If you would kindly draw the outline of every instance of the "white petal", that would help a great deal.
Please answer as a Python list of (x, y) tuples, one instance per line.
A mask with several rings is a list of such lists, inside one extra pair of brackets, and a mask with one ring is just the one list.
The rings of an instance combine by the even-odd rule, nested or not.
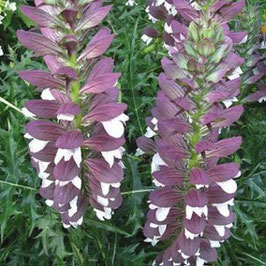
[(240, 177), (242, 173), (241, 172), (240, 170), (234, 178), (236, 178)]
[(181, 256), (185, 259), (189, 258), (189, 256), (188, 256), (182, 252), (181, 251)]
[(217, 186), (218, 184), (226, 193), (231, 194), (236, 192), (237, 188), (237, 183), (232, 179), (222, 182), (217, 182)]
[(22, 112), (24, 115), (25, 116), (31, 118), (33, 118), (37, 116), (31, 112), (25, 107), (23, 109), (22, 107)]
[(57, 151), (54, 161), (55, 164), (58, 164), (61, 160), (63, 157), (65, 161), (69, 161), (72, 156), (72, 154), (71, 150), (67, 149), (60, 149), (60, 147)]
[(220, 214), (224, 216), (224, 217), (228, 217), (230, 214), (229, 205), (232, 206), (234, 205), (234, 199), (232, 199), (226, 202), (222, 203), (211, 204), (215, 207), (216, 207)]
[(188, 205), (186, 207), (186, 219), (190, 220), (191, 219), (194, 212), (199, 216), (202, 216), (203, 213), (207, 218), (208, 212), (208, 208), (207, 206), (201, 207), (192, 207)]
[(124, 133), (124, 125), (127, 120), (128, 122), (129, 117), (127, 115), (123, 114), (122, 114), (117, 117), (108, 121), (106, 121), (102, 122), (103, 126), (106, 131), (111, 137), (118, 138), (122, 137)]
[(196, 266), (204, 266), (204, 263), (206, 262), (208, 262), (203, 259), (199, 257), (197, 257), (196, 264)]
[(213, 248), (219, 248), (221, 246), (219, 241), (214, 241), (210, 240), (210, 246)]
[(235, 97), (228, 99), (222, 101), (226, 108), (229, 108), (233, 103), (234, 102), (238, 102), (238, 99)]
[(53, 163), (58, 164), (63, 157), (65, 161), (69, 161), (71, 158), (72, 156), (79, 168), (82, 160), (81, 156), (81, 148), (79, 147), (80, 148), (70, 149), (58, 149)]
[(70, 228), (70, 225), (66, 224), (63, 223), (63, 227), (67, 229)]
[(153, 39), (145, 34), (144, 33), (141, 37), (141, 40), (148, 45), (151, 43)]
[(198, 234), (196, 234), (192, 233), (185, 228), (184, 234), (185, 232), (185, 237), (188, 239), (192, 239), (192, 240), (196, 237), (200, 235)]
[[(43, 172), (39, 172), (38, 174), (39, 178), (43, 179), (43, 180), (48, 178), (50, 175), (49, 173)], [(49, 185), (48, 184), (48, 186), (49, 186)]]
[(160, 225), (158, 229), (159, 230), (159, 234), (162, 236), (166, 230), (167, 226), (166, 224), (164, 225)]
[(57, 117), (58, 120), (70, 121), (70, 122), (74, 120), (75, 116), (74, 115), (66, 114), (61, 114), (57, 115)]
[(41, 94), (41, 98), (44, 100), (55, 100), (55, 99), (51, 92), (49, 88), (45, 89), (44, 89)]
[(96, 215), (98, 218), (99, 219), (102, 221), (104, 221), (104, 218), (105, 212), (102, 211), (97, 209), (96, 209), (93, 210), (96, 212)]
[(82, 181), (80, 177), (76, 176), (75, 178), (71, 180), (72, 184), (77, 188), (80, 190), (82, 186)]
[(233, 223), (232, 223), (225, 225), (226, 228), (230, 228), (233, 227)]
[(247, 42), (248, 38), (248, 34), (246, 34), (244, 38), (243, 38), (239, 44), (242, 44)]
[(97, 196), (97, 200), (100, 204), (104, 206), (108, 206), (109, 200), (108, 202), (108, 198), (104, 198), (100, 196)]
[(159, 154), (160, 153), (157, 153), (153, 156), (152, 161), (151, 168), (151, 172), (153, 173), (159, 170), (159, 166), (163, 165), (167, 165), (162, 159)]
[(33, 139), (33, 138), (29, 133), (25, 133), (27, 134), (24, 134), (24, 137), (27, 139)]
[(50, 186), (50, 185), (54, 183), (55, 182), (44, 178), (42, 181), (42, 185), (41, 186), (42, 188), (46, 188)]
[(160, 222), (165, 220), (166, 219), (168, 214), (170, 210), (170, 207), (166, 208), (163, 208), (159, 207), (156, 211), (156, 217), (157, 221), (161, 221)]
[(240, 77), (241, 74), (243, 74), (243, 72), (240, 67), (237, 67), (229, 77), (228, 75), (228, 79), (231, 80), (233, 80)]
[(108, 220), (111, 219), (112, 215), (112, 211), (111, 208), (105, 207), (104, 208), (105, 214), (104, 218)]
[(102, 183), (100, 183), (103, 195), (106, 196), (109, 192), (111, 184), (100, 182)]
[(266, 97), (262, 97), (258, 99), (258, 102), (261, 103), (264, 101), (266, 101)]
[(53, 206), (54, 202), (53, 200), (46, 200), (45, 203), (48, 204), (46, 205), (50, 207)]
[(44, 149), (45, 147), (49, 142), (50, 141), (45, 141), (39, 140), (34, 138), (29, 144), (29, 148), (31, 152), (36, 153)]
[(111, 183), (111, 186), (115, 188), (119, 188), (121, 185), (119, 182), (117, 183)]
[(225, 234), (225, 226), (215, 225), (214, 226), (215, 228), (219, 235), (219, 236), (223, 237)]
[(135, 155), (136, 156), (140, 156), (146, 153), (139, 148), (137, 148)]
[(47, 170), (48, 166), (49, 166), (50, 162), (46, 162), (38, 160), (40, 172), (45, 172), (43, 171)]
[(117, 149), (112, 151), (105, 152), (101, 152), (101, 153), (104, 158), (107, 163), (108, 161), (109, 166), (112, 167), (114, 163), (114, 159), (116, 158), (118, 159), (122, 159), (122, 156), (125, 150), (123, 147), (121, 147)]
[(158, 224), (150, 223), (149, 227), (150, 226), (152, 228), (158, 228), (160, 226)]
[(70, 202), (70, 210), (69, 208), (68, 213), (69, 217), (72, 217), (76, 212), (77, 214), (78, 208), (77, 204), (78, 200), (78, 196), (77, 196), (71, 201)]
[(80, 148), (75, 148), (73, 151), (74, 154), (73, 157), (78, 167), (80, 167), (80, 165), (82, 161), (82, 157), (81, 148), (79, 147)]
[(152, 137), (157, 135), (157, 133), (153, 131), (150, 127), (147, 127), (147, 128), (146, 132), (144, 136), (148, 138), (152, 138)]
[(164, 187), (165, 185), (161, 183), (154, 178), (152, 181), (155, 185), (157, 187)]

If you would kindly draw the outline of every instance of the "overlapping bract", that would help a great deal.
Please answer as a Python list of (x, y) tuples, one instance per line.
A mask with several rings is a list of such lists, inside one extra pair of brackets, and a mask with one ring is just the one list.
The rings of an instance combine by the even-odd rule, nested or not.
[(154, 245), (161, 240), (170, 243), (169, 247), (156, 258), (155, 265), (203, 265), (207, 262), (215, 261), (217, 256), (216, 248), (230, 236), (230, 230), (234, 221), (234, 215), (231, 209), (237, 189), (237, 185), (234, 179), (240, 175), (239, 165), (235, 162), (219, 163), (220, 158), (228, 157), (236, 151), (241, 145), (241, 137), (235, 137), (219, 140), (219, 134), (222, 128), (232, 125), (241, 115), (244, 108), (240, 105), (231, 107), (235, 98), (239, 93), (240, 78), (238, 69), (244, 60), (233, 51), (234, 45), (242, 41), (246, 33), (230, 32), (227, 22), (241, 11), (244, 2), (217, 1), (207, 12), (197, 12), (197, 17), (192, 19), (188, 27), (173, 19), (170, 25), (174, 42), (168, 49), (171, 58), (162, 58), (162, 65), (164, 72), (159, 75), (158, 79), (160, 90), (157, 95), (156, 106), (152, 111), (152, 117), (147, 118), (148, 129), (146, 135), (138, 139), (139, 153), (144, 152), (153, 155), (151, 169), (157, 189), (149, 195), (149, 209), (144, 229), (145, 241)]
[[(42, 182), (40, 193), (46, 200), (47, 205), (52, 206), (61, 214), (63, 225), (67, 227), (80, 225), (89, 204), (93, 207), (99, 219), (110, 219), (114, 210), (121, 205), (120, 184), (123, 178), (123, 165), (122, 161), (124, 138), (124, 125), (128, 118), (124, 113), (126, 105), (118, 102), (118, 96), (119, 92), (116, 86), (120, 74), (113, 72), (113, 60), (102, 56), (110, 45), (114, 37), (108, 28), (98, 29), (98, 24), (103, 20), (110, 10), (112, 6), (103, 6), (103, 0), (89, 1), (89, 4), (82, 4), (82, 1), (49, 1), (50, 5), (41, 0), (35, 0), (36, 7), (23, 6), (20, 10), (39, 26), (40, 33), (31, 31), (17, 31), (18, 39), (25, 47), (33, 51), (38, 56), (43, 56), (49, 71), (35, 70), (30, 70), (19, 72), (20, 77), (38, 88), (41, 93), (41, 99), (31, 100), (25, 103), (24, 113), (37, 119), (26, 124), (26, 136), (30, 141), (29, 146), (32, 164), (37, 170)], [(85, 48), (88, 36), (90, 40)]]

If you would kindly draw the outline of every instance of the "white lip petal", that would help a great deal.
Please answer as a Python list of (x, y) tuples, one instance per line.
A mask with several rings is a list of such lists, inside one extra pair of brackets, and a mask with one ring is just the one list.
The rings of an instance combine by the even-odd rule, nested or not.
[(217, 182), (217, 185), (221, 187), (223, 191), (224, 190), (226, 193), (230, 194), (235, 193), (237, 189), (237, 183), (232, 179), (222, 182)]
[(58, 164), (63, 157), (65, 161), (69, 161), (71, 158), (72, 156), (79, 168), (82, 160), (81, 149), (79, 146), (78, 148), (72, 149), (60, 149), (60, 147), (57, 151), (54, 161), (55, 164)]
[(167, 217), (170, 210), (170, 207), (165, 208), (161, 208), (159, 207), (156, 211), (156, 215), (155, 213), (157, 221), (162, 222), (160, 221), (164, 221)]
[(135, 155), (136, 156), (140, 156), (146, 153), (139, 148), (137, 148)]
[(193, 240), (195, 237), (199, 236), (199, 234), (196, 234), (192, 233), (185, 228), (185, 232), (184, 230), (185, 236), (188, 240), (189, 239)]
[(100, 183), (103, 195), (106, 196), (109, 192), (111, 184), (100, 182), (102, 183)]
[(44, 100), (55, 100), (55, 99), (51, 92), (49, 88), (45, 89), (44, 89), (41, 94), (41, 98)]
[(199, 216), (201, 217), (203, 213), (207, 218), (208, 212), (208, 208), (207, 206), (201, 207), (192, 207), (188, 205), (186, 207), (186, 219), (190, 220), (191, 219), (194, 212)]
[(34, 138), (34, 139), (31, 140), (29, 144), (29, 148), (31, 152), (36, 153), (44, 149), (45, 147), (49, 142), (50, 141), (45, 141), (39, 140)]
[(258, 102), (261, 103), (264, 101), (266, 101), (266, 97), (262, 97), (258, 99)]
[(106, 162), (108, 162), (109, 166), (112, 167), (114, 163), (114, 159), (116, 158), (117, 159), (122, 159), (123, 154), (125, 150), (123, 147), (121, 147), (117, 149), (112, 151), (105, 152), (101, 152), (102, 155)]
[(229, 108), (233, 103), (234, 102), (238, 102), (238, 99), (235, 97), (228, 99), (222, 101), (223, 103), (226, 107), (227, 108)]
[(70, 122), (74, 120), (75, 116), (74, 115), (66, 114), (61, 114), (57, 115), (57, 117), (58, 120), (70, 121)]
[(124, 133), (124, 125), (129, 119), (128, 115), (122, 114), (117, 117), (108, 121), (101, 122), (105, 130), (111, 137), (118, 138), (122, 137)]
[(77, 196), (71, 201), (70, 202), (70, 210), (69, 208), (68, 213), (69, 217), (72, 217), (78, 210), (77, 201), (78, 203), (78, 196)]
[(159, 225), (158, 230), (159, 230), (159, 234), (162, 236), (166, 230), (167, 226), (166, 224), (164, 225)]
[(146, 132), (144, 136), (148, 138), (152, 138), (152, 137), (157, 135), (157, 133), (153, 131), (150, 127), (147, 127), (147, 128)]
[(119, 188), (121, 185), (119, 182), (117, 183), (111, 183), (111, 186), (115, 188)]
[(223, 237), (225, 234), (225, 226), (215, 225), (214, 226), (215, 228), (219, 235), (219, 236)]
[(153, 173), (157, 171), (158, 171), (160, 166), (163, 165), (167, 166), (167, 165), (162, 159), (159, 154), (160, 153), (157, 153), (153, 156), (152, 161), (151, 168), (151, 172)]
[(199, 257), (197, 257), (196, 264), (196, 266), (204, 266), (204, 263), (206, 262), (208, 262), (203, 259)]
[(223, 203), (218, 203), (212, 204), (213, 206), (217, 208), (218, 212), (225, 217), (228, 217), (230, 214), (229, 205), (232, 206), (233, 206), (234, 199), (232, 199), (228, 201)]
[(80, 190), (82, 186), (82, 181), (80, 177), (76, 176), (73, 180), (72, 178), (72, 181), (71, 181), (74, 186)]
[(54, 183), (54, 182), (45, 178), (42, 180), (42, 185), (41, 186), (42, 188), (46, 188), (50, 186), (50, 185)]
[(54, 201), (52, 200), (46, 200), (45, 202), (47, 206), (51, 207), (52, 205), (53, 207)]
[(25, 107), (23, 109), (22, 107), (22, 112), (24, 115), (25, 116), (29, 118), (33, 118), (37, 116), (31, 112)]
[(153, 39), (145, 34), (144, 33), (141, 37), (141, 40), (148, 45), (151, 43)]
[(27, 134), (24, 134), (24, 137), (27, 139), (33, 139), (33, 138), (29, 133), (25, 133)]
[(213, 248), (219, 248), (221, 246), (219, 241), (214, 241), (210, 240), (210, 246)]
[(108, 206), (109, 200), (106, 198), (100, 197), (102, 196), (97, 196), (97, 200), (100, 204), (104, 206)]

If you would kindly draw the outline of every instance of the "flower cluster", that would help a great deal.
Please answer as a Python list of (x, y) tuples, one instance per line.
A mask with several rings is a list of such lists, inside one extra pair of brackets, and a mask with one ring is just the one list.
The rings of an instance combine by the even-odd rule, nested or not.
[[(266, 39), (266, 27), (262, 23), (258, 5), (254, 5), (247, 3), (242, 16), (240, 22), (237, 26), (240, 30), (246, 30), (248, 33), (246, 42), (238, 46), (237, 49), (238, 53), (245, 59), (245, 63), (241, 67), (241, 73), (243, 70), (243, 74), (241, 74), (242, 83), (241, 90), (241, 97), (243, 100), (243, 102), (251, 102), (256, 101), (261, 102), (266, 100), (265, 73), (265, 56), (263, 53), (266, 46), (265, 37)], [(254, 89), (254, 84), (257, 84), (259, 89), (256, 93), (251, 93)]]
[[(163, 26), (163, 38), (166, 45), (173, 45), (174, 41), (171, 35), (173, 33), (170, 26), (173, 20), (182, 22), (184, 24), (188, 24), (191, 20), (196, 18), (198, 15), (198, 11), (202, 8), (197, 3), (193, 1), (183, 0), (151, 0), (148, 4), (146, 11), (150, 20), (154, 23), (160, 22), (158, 26)], [(146, 27), (143, 32), (142, 40), (148, 44), (152, 41), (152, 39), (160, 36), (160, 29), (157, 30), (151, 27)]]
[(168, 48), (171, 59), (164, 57), (162, 61), (163, 72), (157, 77), (160, 88), (157, 96), (156, 105), (152, 110), (152, 117), (147, 118), (148, 129), (146, 134), (137, 140), (140, 151), (153, 155), (152, 159), (151, 170), (157, 188), (150, 193), (147, 220), (143, 230), (147, 242), (155, 245), (160, 241), (164, 241), (169, 244), (167, 249), (156, 257), (154, 265), (203, 265), (208, 262), (215, 261), (217, 256), (216, 248), (230, 236), (230, 229), (233, 225), (234, 215), (231, 209), (237, 189), (237, 185), (234, 179), (240, 176), (239, 164), (232, 162), (226, 162), (220, 163), (220, 158), (228, 157), (236, 151), (241, 145), (241, 137), (236, 137), (220, 140), (219, 134), (223, 128), (231, 125), (240, 118), (244, 108), (240, 105), (232, 106), (233, 98), (239, 94), (240, 78), (237, 70), (244, 60), (234, 52), (234, 46), (242, 41), (246, 33), (231, 32), (227, 23), (241, 11), (244, 5), (244, 1), (234, 3), (230, 1), (217, 1), (205, 11), (197, 12), (197, 17), (187, 26), (173, 19), (170, 26), (173, 32), (174, 44)]
[(248, 77), (246, 81), (245, 79), (245, 84), (250, 85), (256, 84), (258, 86), (258, 90), (254, 93), (251, 93), (251, 94), (247, 96), (245, 100), (248, 102), (252, 102), (257, 101), (261, 103), (266, 100), (266, 62), (265, 64), (266, 58), (265, 52), (266, 46), (266, 26), (262, 26), (262, 33), (263, 39), (261, 43), (261, 45), (257, 44), (255, 44), (251, 49), (252, 53), (251, 55), (251, 59), (246, 63), (249, 68), (247, 72)]
[[(40, 193), (46, 200), (47, 206), (53, 206), (60, 214), (65, 227), (80, 225), (89, 204), (93, 207), (99, 219), (110, 219), (114, 210), (120, 206), (122, 199), (120, 193), (120, 183), (123, 178), (123, 165), (122, 161), (124, 138), (124, 125), (129, 118), (123, 113), (127, 108), (125, 104), (117, 103), (119, 91), (116, 85), (120, 74), (112, 72), (114, 66), (112, 58), (104, 58), (103, 54), (110, 45), (114, 37), (108, 28), (98, 29), (98, 25), (110, 11), (111, 6), (103, 6), (103, 1), (99, 0), (91, 1), (49, 1), (35, 0), (35, 7), (21, 6), (22, 12), (39, 25), (39, 32), (19, 30), (17, 34), (20, 42), (27, 48), (33, 51), (36, 56), (43, 56), (49, 71), (37, 70), (30, 70), (19, 72), (20, 77), (38, 88), (41, 93), (41, 99), (30, 100), (25, 103), (24, 113), (35, 119), (27, 124), (25, 137), (30, 140), (29, 147), (32, 164), (37, 170), (42, 182)], [(90, 40), (86, 47), (88, 36)]]

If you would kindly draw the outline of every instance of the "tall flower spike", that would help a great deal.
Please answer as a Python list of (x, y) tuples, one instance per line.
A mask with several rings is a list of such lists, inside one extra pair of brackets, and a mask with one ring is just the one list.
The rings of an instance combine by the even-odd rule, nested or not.
[[(266, 44), (266, 25), (261, 24), (258, 8), (259, 7), (255, 6), (253, 12), (250, 12), (251, 19), (249, 20), (248, 25), (253, 25), (253, 32), (250, 32), (249, 35), (248, 42), (239, 47), (240, 52), (246, 56), (245, 70), (243, 76), (243, 87), (245, 91), (250, 94), (244, 100), (248, 102), (253, 102), (257, 101), (261, 103), (266, 100), (266, 58), (265, 54)], [(254, 87), (255, 84), (258, 88), (256, 92), (250, 93), (252, 87)], [(249, 7), (248, 11), (249, 10), (253, 7)], [(254, 14), (254, 18), (253, 19), (252, 14)]]
[[(47, 206), (53, 206), (60, 214), (65, 227), (76, 226), (80, 225), (89, 204), (93, 207), (99, 219), (110, 219), (114, 210), (120, 206), (122, 199), (120, 193), (120, 183), (123, 178), (123, 164), (121, 160), (124, 150), (122, 146), (125, 142), (124, 136), (124, 126), (128, 118), (124, 113), (128, 106), (118, 102), (118, 89), (116, 85), (120, 74), (113, 72), (113, 60), (102, 56), (110, 45), (114, 37), (108, 28), (98, 29), (98, 24), (103, 20), (110, 10), (111, 6), (103, 6), (101, 0), (91, 1), (87, 4), (81, 4), (88, 1), (49, 1), (35, 0), (36, 7), (21, 6), (21, 11), (39, 26), (40, 33), (35, 32), (17, 31), (18, 38), (25, 47), (34, 51), (35, 55), (42, 55), (50, 71), (32, 70), (23, 71), (19, 73), (20, 77), (37, 87), (41, 94), (41, 99), (31, 100), (25, 103), (24, 112), (38, 119), (27, 124), (25, 137), (30, 140), (29, 147), (32, 164), (37, 170), (42, 182), (40, 193), (46, 200)], [(85, 48), (88, 36), (91, 40)]]
[(233, 162), (219, 163), (219, 159), (230, 156), (241, 146), (241, 137), (236, 137), (219, 140), (219, 134), (222, 128), (229, 126), (240, 118), (244, 108), (240, 105), (228, 108), (226, 100), (238, 95), (240, 82), (239, 77), (232, 78), (232, 73), (243, 63), (243, 59), (233, 52), (236, 33), (230, 31), (226, 23), (242, 10), (243, 1), (229, 4), (225, 1), (218, 1), (206, 11), (199, 12), (198, 18), (192, 21), (187, 27), (174, 20), (171, 24), (172, 29), (178, 24), (184, 33), (185, 40), (180, 41), (180, 34), (175, 34), (175, 44), (169, 47), (170, 58), (162, 58), (162, 65), (164, 72), (159, 75), (158, 79), (160, 90), (157, 96), (156, 107), (152, 109), (152, 117), (147, 118), (148, 129), (146, 135), (138, 139), (139, 152), (153, 154), (151, 170), (156, 188), (149, 196), (149, 210), (147, 214), (147, 220), (143, 230), (147, 242), (156, 245), (160, 240), (169, 243), (169, 247), (156, 258), (154, 265), (195, 265), (199, 266), (216, 260), (217, 255), (216, 248), (230, 236), (230, 230), (234, 221), (234, 215), (231, 209), (237, 189), (235, 178), (240, 177), (239, 164)]

